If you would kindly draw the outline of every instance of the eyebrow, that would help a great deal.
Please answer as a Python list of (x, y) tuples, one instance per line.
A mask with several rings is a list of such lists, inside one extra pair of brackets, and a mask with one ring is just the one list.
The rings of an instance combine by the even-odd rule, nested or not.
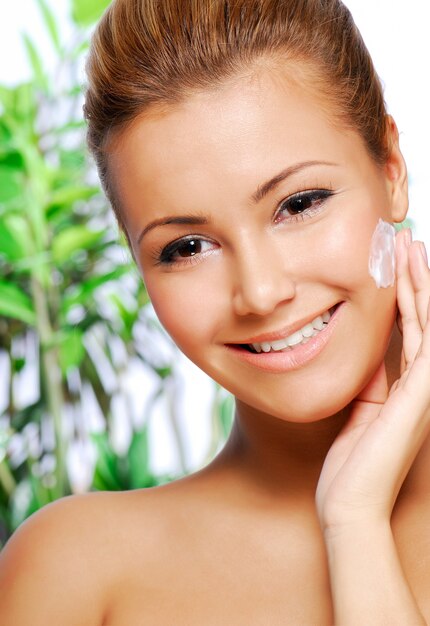
[[(251, 197), (252, 202), (256, 204), (277, 187), (281, 182), (307, 168), (311, 167), (324, 165), (329, 166), (336, 166), (336, 163), (324, 161), (304, 161), (284, 169), (269, 180), (258, 187)], [(147, 225), (141, 232), (137, 240), (137, 245), (139, 245), (145, 235), (155, 227), (174, 224), (179, 225), (203, 225), (208, 224), (208, 219), (204, 217), (196, 215), (185, 215), (179, 216), (168, 216), (154, 220)]]
[(262, 185), (260, 185), (251, 197), (252, 201), (256, 203), (260, 202), (265, 196), (276, 188), (281, 182), (306, 168), (323, 165), (330, 166), (336, 166), (336, 163), (324, 161), (314, 161), (304, 161), (284, 169)]
[(202, 217), (195, 215), (184, 215), (182, 216), (169, 216), (157, 219), (148, 224), (142, 231), (139, 236), (137, 240), (137, 245), (140, 243), (146, 233), (158, 226), (168, 225), (172, 224), (183, 225), (201, 225), (208, 224), (207, 218)]

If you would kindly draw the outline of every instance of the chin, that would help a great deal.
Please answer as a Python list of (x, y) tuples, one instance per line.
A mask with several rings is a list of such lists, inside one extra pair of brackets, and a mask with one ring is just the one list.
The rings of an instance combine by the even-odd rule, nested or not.
[(336, 368), (337, 375), (333, 377), (332, 370), (325, 376), (319, 376), (313, 379), (311, 392), (309, 392), (309, 382), (296, 381), (294, 385), (284, 384), (281, 389), (278, 385), (267, 390), (266, 397), (236, 393), (232, 390), (240, 402), (257, 411), (290, 423), (309, 423), (321, 421), (337, 414), (347, 407), (362, 391), (378, 368), (383, 356), (378, 354), (375, 359), (364, 368), (358, 368), (355, 360), (351, 359), (349, 363), (345, 361)]
[[(352, 393), (346, 394), (339, 398), (339, 395), (327, 397), (325, 394), (323, 398), (317, 394), (313, 394), (313, 398), (300, 403), (292, 403), (287, 407), (281, 408), (271, 406), (266, 408), (264, 412), (284, 421), (293, 423), (311, 423), (323, 420), (333, 416), (340, 412), (347, 407), (357, 394)], [(258, 411), (258, 407), (255, 407)]]

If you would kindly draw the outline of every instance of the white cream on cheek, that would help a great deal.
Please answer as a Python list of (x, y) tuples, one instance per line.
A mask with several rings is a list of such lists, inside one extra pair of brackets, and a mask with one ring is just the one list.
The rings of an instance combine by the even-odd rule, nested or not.
[(395, 281), (395, 238), (396, 232), (392, 224), (379, 219), (378, 223), (372, 237), (369, 258), (369, 272), (378, 288), (385, 288), (393, 286)]

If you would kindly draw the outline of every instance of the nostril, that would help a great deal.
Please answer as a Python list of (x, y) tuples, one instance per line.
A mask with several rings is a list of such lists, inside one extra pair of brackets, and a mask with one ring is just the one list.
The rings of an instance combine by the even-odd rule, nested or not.
[(236, 313), (241, 316), (250, 315), (265, 316), (275, 310), (279, 304), (293, 300), (296, 294), (296, 286), (295, 282), (285, 269), (272, 258), (268, 259), (263, 254), (259, 255), (258, 251), (254, 251), (253, 258), (242, 259), (235, 273), (235, 282), (232, 303)]

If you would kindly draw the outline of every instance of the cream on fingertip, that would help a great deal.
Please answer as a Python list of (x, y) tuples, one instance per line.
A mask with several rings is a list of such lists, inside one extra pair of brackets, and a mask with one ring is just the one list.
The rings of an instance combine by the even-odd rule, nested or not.
[(373, 234), (370, 247), (369, 260), (369, 272), (375, 283), (378, 288), (387, 288), (393, 286), (395, 281), (395, 243), (396, 231), (392, 224), (379, 219), (378, 223)]

